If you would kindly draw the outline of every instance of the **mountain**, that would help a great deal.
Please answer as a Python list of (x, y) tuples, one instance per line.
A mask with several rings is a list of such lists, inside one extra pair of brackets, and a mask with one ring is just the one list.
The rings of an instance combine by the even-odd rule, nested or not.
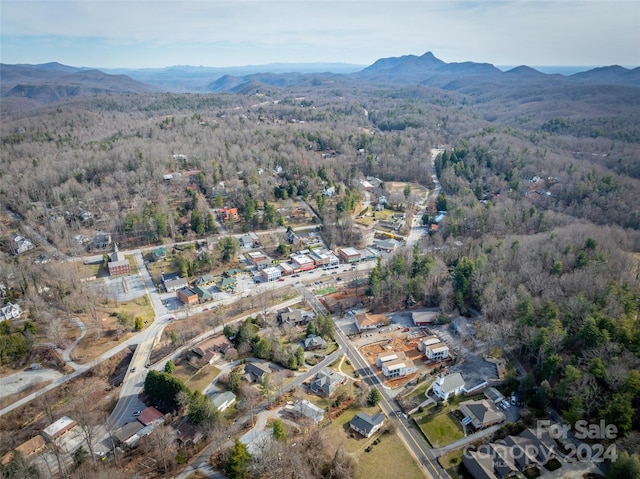
[[(70, 97), (108, 93), (140, 93), (158, 91), (156, 87), (136, 81), (124, 75), (110, 75), (99, 70), (72, 67), (53, 62), (39, 65), (0, 65), (0, 95), (3, 99), (3, 110), (28, 109), (60, 101)], [(22, 100), (18, 102), (8, 100), (16, 98)]]
[(0, 65), (0, 93), (3, 99), (3, 110), (27, 109), (73, 97), (90, 94), (131, 92), (140, 93), (157, 91), (172, 92), (223, 92), (244, 94), (270, 88), (306, 87), (312, 88), (324, 85), (361, 85), (365, 83), (390, 85), (423, 86), (459, 92), (473, 97), (477, 103), (485, 103), (499, 97), (510, 98), (521, 103), (538, 102), (545, 98), (563, 98), (607, 95), (605, 87), (633, 87), (631, 94), (640, 86), (640, 68), (629, 69), (619, 66), (600, 67), (570, 75), (548, 74), (524, 65), (503, 71), (490, 64), (473, 62), (447, 63), (428, 52), (420, 56), (408, 55), (398, 57), (382, 58), (365, 68), (347, 64), (282, 64), (221, 68), (181, 66), (160, 69), (116, 70), (101, 71), (64, 65), (55, 62), (38, 65)]
[(212, 85), (218, 80), (225, 77), (243, 77), (258, 74), (315, 74), (329, 72), (336, 74), (347, 74), (359, 71), (364, 67), (359, 65), (340, 63), (301, 63), (297, 64), (279, 63), (274, 64), (231, 67), (175, 66), (164, 68), (130, 69), (103, 69), (106, 73), (117, 74), (125, 74), (136, 80), (158, 86), (166, 90), (175, 91), (188, 91), (192, 92), (217, 91)]

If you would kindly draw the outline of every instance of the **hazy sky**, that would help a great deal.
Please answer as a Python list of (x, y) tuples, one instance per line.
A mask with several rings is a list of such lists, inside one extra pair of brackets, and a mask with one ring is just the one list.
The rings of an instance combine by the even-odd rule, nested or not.
[(367, 65), (379, 58), (411, 54), (420, 55), (428, 51), (446, 62), (469, 61), (492, 63), (496, 65), (640, 65), (640, 0), (610, 1), (504, 1), (482, 0), (471, 2), (442, 0), (390, 1), (337, 0), (259, 1), (156, 1), (62, 1), (0, 0), (0, 59), (2, 63), (40, 63), (55, 61), (74, 66), (103, 67), (157, 67), (177, 65), (234, 66), (298, 62), (341, 62)]

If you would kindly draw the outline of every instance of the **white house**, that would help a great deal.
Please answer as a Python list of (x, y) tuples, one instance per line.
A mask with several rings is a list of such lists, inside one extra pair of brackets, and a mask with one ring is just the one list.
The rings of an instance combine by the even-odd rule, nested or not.
[(460, 373), (453, 373), (445, 376), (440, 374), (434, 383), (432, 387), (434, 393), (443, 400), (447, 400), (450, 396), (462, 394), (465, 390), (465, 383)]
[(234, 393), (230, 391), (228, 391), (215, 395), (212, 399), (213, 403), (220, 412), (222, 412), (229, 407), (236, 401), (236, 397)]
[(404, 352), (399, 352), (392, 351), (392, 352), (384, 353), (377, 355), (375, 364), (382, 368), (383, 375), (390, 378), (403, 377), (416, 371), (416, 368), (413, 360), (407, 358)]
[(436, 361), (440, 361), (445, 359), (449, 357), (449, 349), (447, 345), (443, 342), (439, 342), (434, 344), (425, 345), (425, 355), (429, 360)]

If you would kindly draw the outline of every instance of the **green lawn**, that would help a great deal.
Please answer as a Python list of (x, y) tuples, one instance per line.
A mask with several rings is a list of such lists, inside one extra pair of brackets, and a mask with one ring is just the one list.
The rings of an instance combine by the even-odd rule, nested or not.
[(434, 378), (429, 378), (421, 383), (412, 391), (404, 398), (408, 402), (415, 400), (419, 403), (424, 402), (427, 398), (425, 393), (434, 380)]
[[(358, 467), (356, 473), (356, 479), (368, 479), (372, 478), (383, 479), (411, 479), (423, 477), (422, 472), (400, 438), (395, 434), (385, 434), (380, 436), (380, 442), (372, 447), (370, 452), (361, 451), (357, 456)], [(393, 465), (398, 465), (401, 467), (393, 467)]]
[(316, 295), (321, 296), (322, 296), (336, 292), (336, 288), (333, 286), (329, 286), (329, 287), (318, 289), (315, 291)]
[(416, 420), (418, 424), (432, 446), (433, 447), (442, 447), (465, 437), (461, 425), (452, 419), (446, 411), (442, 411), (436, 415), (428, 415)]
[(220, 373), (219, 369), (211, 365), (204, 366), (200, 371), (190, 365), (185, 359), (177, 363), (175, 372), (173, 374), (180, 379), (184, 381), (185, 385), (192, 391), (197, 389), (202, 392), (205, 387)]

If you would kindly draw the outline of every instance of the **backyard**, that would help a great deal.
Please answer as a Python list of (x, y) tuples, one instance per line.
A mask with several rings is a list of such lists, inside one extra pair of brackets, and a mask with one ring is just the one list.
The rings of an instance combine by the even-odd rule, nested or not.
[(416, 423), (423, 432), (432, 447), (436, 448), (445, 446), (463, 438), (464, 434), (461, 425), (451, 417), (446, 409), (442, 411), (421, 416), (414, 418)]
[[(374, 477), (378, 478), (409, 479), (422, 476), (422, 473), (398, 436), (393, 433), (387, 434), (378, 432), (370, 438), (365, 438), (349, 429), (349, 423), (358, 412), (364, 412), (372, 416), (380, 411), (378, 407), (348, 408), (325, 429), (328, 441), (332, 444), (339, 446), (346, 452), (354, 456), (358, 462), (357, 479), (363, 479)], [(387, 465), (398, 462), (403, 464), (402, 470), (390, 469)], [(313, 401), (321, 407), (326, 406), (326, 399), (319, 402), (317, 396)], [(376, 438), (380, 441), (375, 445)], [(369, 452), (365, 450), (370, 447)]]

